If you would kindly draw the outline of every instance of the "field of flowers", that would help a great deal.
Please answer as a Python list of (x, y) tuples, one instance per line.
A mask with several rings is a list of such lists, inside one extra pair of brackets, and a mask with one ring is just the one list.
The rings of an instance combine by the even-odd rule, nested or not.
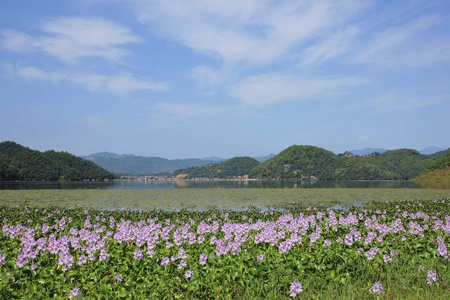
[(288, 299), (292, 297), (302, 299), (374, 299), (378, 298), (401, 299), (450, 299), (450, 253), (447, 248), (450, 244), (450, 199), (416, 201), (395, 201), (369, 204), (364, 207), (339, 210), (308, 208), (294, 208), (289, 211), (265, 210), (253, 207), (241, 212), (220, 210), (211, 210), (199, 212), (184, 210), (173, 212), (153, 210), (139, 211), (122, 210), (112, 211), (93, 210), (82, 207), (71, 208), (13, 207), (0, 206), (0, 298), (61, 299), (73, 298), (90, 299), (204, 299)]

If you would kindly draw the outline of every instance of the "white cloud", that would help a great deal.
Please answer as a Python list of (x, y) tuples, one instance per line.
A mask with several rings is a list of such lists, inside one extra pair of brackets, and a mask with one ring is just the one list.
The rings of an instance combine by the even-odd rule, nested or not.
[(2, 30), (1, 32), (2, 38), (0, 42), (1, 47), (14, 52), (27, 52), (35, 50), (34, 40), (32, 36), (24, 33), (12, 30)]
[(419, 66), (430, 65), (442, 62), (450, 62), (450, 40), (447, 38), (442, 38), (442, 35), (434, 32), (442, 22), (441, 18), (436, 15), (429, 15), (420, 17), (405, 24), (397, 26), (393, 26), (375, 35), (373, 41), (361, 47), (361, 51), (355, 55), (355, 61), (362, 63), (371, 63), (381, 65), (392, 66), (401, 65), (414, 67)]
[(358, 33), (358, 29), (354, 26), (341, 30), (339, 30), (323, 39), (319, 40), (319, 43), (313, 45), (305, 48), (303, 51), (302, 64), (306, 65), (309, 64), (319, 64), (336, 57), (344, 53), (348, 52), (351, 47), (353, 43), (353, 40)]
[(17, 52), (36, 51), (41, 51), (66, 62), (72, 62), (84, 57), (100, 57), (116, 61), (120, 61), (128, 52), (121, 46), (131, 43), (136, 43), (141, 42), (140, 38), (131, 33), (129, 29), (103, 19), (82, 17), (74, 18), (66, 18), (62, 17), (45, 23), (40, 26), (43, 35), (35, 37), (22, 32), (7, 30), (2, 30), (2, 46), (8, 50)]
[(191, 79), (202, 89), (208, 92), (210, 92), (218, 87), (231, 78), (230, 71), (222, 69), (215, 69), (205, 66), (201, 65), (196, 67), (192, 69), (191, 74)]
[(125, 73), (121, 73), (117, 75), (111, 76), (96, 74), (68, 74), (53, 72), (46, 72), (40, 69), (28, 66), (24, 67), (15, 67), (10, 65), (6, 67), (8, 74), (14, 76), (28, 80), (48, 81), (55, 84), (63, 81), (80, 85), (85, 88), (94, 91), (107, 91), (122, 97), (134, 91), (145, 90), (154, 90), (159, 91), (167, 89), (166, 83), (156, 82), (146, 79), (135, 78), (131, 74)]
[(346, 23), (368, 6), (368, 1), (355, 1), (351, 0), (343, 1), (258, 1), (254, 0), (243, 2), (239, 0), (219, 1), (202, 0), (188, 1), (161, 1), (119, 1), (126, 3), (128, 7), (134, 8), (139, 20), (143, 23), (150, 24), (155, 32), (165, 38), (171, 39), (185, 46), (201, 52), (212, 54), (221, 58), (226, 62), (269, 63), (285, 55), (292, 53), (298, 45), (302, 45), (319, 36), (326, 30), (333, 31), (336, 26)]
[(150, 81), (152, 80), (146, 80), (138, 79), (127, 73), (123, 73), (116, 76), (109, 77), (105, 84), (107, 90), (119, 95), (125, 95), (133, 91), (142, 90), (155, 90), (159, 91), (164, 90), (168, 87), (165, 83)]
[(209, 117), (221, 114), (232, 111), (232, 108), (228, 107), (218, 106), (214, 106), (203, 104), (185, 104), (163, 103), (157, 103), (155, 107), (160, 113), (177, 116), (178, 117), (190, 118), (195, 117)]
[(363, 141), (367, 141), (369, 138), (368, 137), (364, 135), (365, 136), (358, 136), (358, 140)]
[(361, 79), (348, 77), (326, 78), (304, 78), (297, 75), (274, 73), (269, 73), (253, 76), (249, 76), (233, 86), (230, 91), (231, 95), (241, 100), (244, 105), (268, 105), (290, 100), (305, 100), (322, 97), (335, 96), (341, 93), (345, 93), (347, 89), (351, 87), (364, 85), (368, 81)]
[(441, 95), (422, 97), (424, 96), (415, 96), (400, 94), (389, 93), (384, 95), (366, 100), (358, 104), (353, 106), (352, 109), (361, 108), (372, 113), (390, 113), (410, 110), (417, 109), (433, 105), (440, 103), (449, 101), (449, 95)]

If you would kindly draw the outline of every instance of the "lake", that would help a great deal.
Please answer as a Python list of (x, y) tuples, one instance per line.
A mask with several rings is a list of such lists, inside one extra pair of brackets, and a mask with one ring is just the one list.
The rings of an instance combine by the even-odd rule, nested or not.
[(124, 181), (102, 182), (4, 182), (0, 182), (0, 190), (22, 190), (63, 189), (145, 189), (198, 189), (221, 188), (246, 188), (283, 189), (322, 188), (395, 188), (416, 189), (425, 188), (424, 186), (412, 181), (318, 181), (314, 182), (304, 181), (248, 181), (238, 180), (234, 181), (230, 180), (225, 181), (209, 180), (193, 181), (195, 180), (157, 180), (153, 181)]
[(437, 188), (432, 186), (427, 188), (412, 181), (319, 181), (314, 183), (301, 181), (209, 181), (162, 180), (158, 181), (128, 181), (106, 182), (0, 182), (0, 205), (14, 206), (19, 205), (73, 207), (79, 205), (101, 209), (156, 209), (169, 210), (186, 209), (203, 210), (212, 208), (240, 210), (250, 206), (287, 208), (300, 206), (337, 207), (352, 205), (363, 205), (368, 202), (377, 201), (387, 201), (409, 199), (433, 199), (450, 198), (450, 187), (444, 187)]

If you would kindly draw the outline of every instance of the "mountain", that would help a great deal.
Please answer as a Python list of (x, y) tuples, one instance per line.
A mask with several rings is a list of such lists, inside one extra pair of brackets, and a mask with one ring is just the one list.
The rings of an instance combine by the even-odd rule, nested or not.
[(275, 154), (270, 154), (266, 156), (256, 157), (253, 158), (260, 162), (263, 162), (275, 156)]
[(227, 159), (219, 157), (207, 157), (200, 159), (206, 161), (211, 162), (222, 162), (227, 160)]
[(89, 155), (85, 156), (81, 156), (82, 158), (91, 160), (94, 158), (109, 158), (111, 159), (129, 157), (133, 157), (136, 155), (130, 154), (124, 154), (120, 155), (115, 153), (107, 152), (98, 152), (100, 153), (96, 153)]
[(417, 181), (437, 181), (435, 182), (445, 181), (450, 182), (450, 154), (449, 154), (434, 161), (423, 171), (421, 175), (414, 179)]
[(241, 176), (248, 175), (253, 168), (259, 164), (257, 160), (251, 157), (235, 157), (220, 163), (209, 164), (205, 166), (194, 168), (189, 168), (177, 170), (174, 173), (174, 175), (187, 174), (187, 178), (231, 178)]
[[(154, 175), (166, 173), (170, 174), (176, 170), (197, 167), (201, 167), (213, 163), (213, 164), (223, 162), (228, 159), (218, 157), (208, 157), (200, 159), (191, 158), (189, 159), (173, 159), (171, 160), (159, 157), (147, 157), (137, 156), (130, 154), (124, 154), (120, 155), (115, 153), (105, 152), (101, 152), (85, 156), (80, 156), (83, 158), (89, 160), (111, 172), (123, 175)], [(271, 153), (269, 156), (257, 157), (255, 159), (261, 162), (271, 158), (275, 155)]]
[(417, 176), (431, 163), (436, 159), (433, 157), (421, 154), (417, 151), (412, 149), (406, 149), (388, 150), (383, 153), (375, 153), (369, 156), (361, 156), (355, 157), (343, 155), (337, 155), (327, 150), (313, 146), (294, 145), (284, 150), (274, 157), (262, 163), (254, 168), (249, 175), (254, 178), (264, 178), (268, 179), (275, 178), (283, 179), (306, 178), (313, 176), (323, 180), (408, 180)]
[(450, 155), (450, 148), (448, 148), (448, 149), (434, 153), (429, 155), (429, 157), (436, 159), (438, 159), (448, 155)]
[(215, 161), (207, 161), (199, 159), (175, 159), (171, 160), (159, 157), (151, 157), (131, 156), (133, 157), (111, 158), (96, 157), (91, 159), (91, 161), (107, 170), (118, 174), (139, 175), (155, 175), (163, 173), (172, 173), (176, 170), (184, 168), (204, 166)]
[(436, 152), (445, 151), (446, 149), (433, 146), (429, 146), (431, 147), (428, 147), (424, 149), (419, 151), (422, 154), (428, 155), (436, 153)]
[(370, 154), (377, 152), (379, 153), (383, 153), (389, 150), (381, 148), (364, 148), (366, 149), (358, 150), (354, 150), (348, 151), (355, 155), (362, 156)]
[(251, 171), (249, 175), (256, 178), (279, 178), (283, 179), (292, 178), (299, 178), (313, 176), (326, 180), (330, 180), (333, 179), (333, 174), (339, 165), (339, 158), (332, 152), (318, 147), (312, 146), (294, 145), (284, 150), (272, 158), (258, 165)]
[(66, 152), (56, 152), (52, 150), (44, 152), (42, 152), (25, 147), (16, 143), (7, 141), (0, 143), (0, 180), (7, 181), (17, 180), (26, 181), (43, 181), (66, 180), (72, 181), (87, 180), (98, 180), (113, 179), (115, 175), (108, 171), (91, 162)]

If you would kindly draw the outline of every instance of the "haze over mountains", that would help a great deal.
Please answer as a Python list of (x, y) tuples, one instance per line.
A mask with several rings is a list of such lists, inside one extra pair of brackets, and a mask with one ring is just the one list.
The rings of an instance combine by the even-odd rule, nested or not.
[[(119, 154), (108, 152), (100, 152), (80, 157), (89, 160), (102, 167), (114, 173), (128, 175), (166, 175), (171, 174), (175, 171), (181, 169), (193, 167), (200, 167), (225, 161), (228, 159), (217, 157), (211, 157), (200, 159), (196, 158), (182, 159), (167, 159), (159, 157), (148, 157), (136, 156), (132, 154)], [(262, 162), (275, 156), (275, 154), (271, 154), (266, 156), (254, 157), (257, 161)]]
[[(136, 156), (132, 154), (119, 154), (108, 152), (100, 152), (80, 157), (91, 161), (107, 170), (118, 174), (131, 175), (167, 175), (171, 174), (177, 170), (195, 167), (202, 167), (211, 164), (224, 162), (228, 159), (217, 157), (196, 158), (182, 159), (169, 159), (158, 157), (148, 157)], [(366, 148), (361, 150), (354, 150), (348, 151), (355, 155), (362, 156), (377, 152), (382, 153), (390, 150), (379, 148)], [(422, 154), (429, 155), (446, 149), (433, 146), (419, 151)], [(266, 156), (254, 157), (253, 158), (262, 163), (276, 156), (275, 154), (270, 154)]]

